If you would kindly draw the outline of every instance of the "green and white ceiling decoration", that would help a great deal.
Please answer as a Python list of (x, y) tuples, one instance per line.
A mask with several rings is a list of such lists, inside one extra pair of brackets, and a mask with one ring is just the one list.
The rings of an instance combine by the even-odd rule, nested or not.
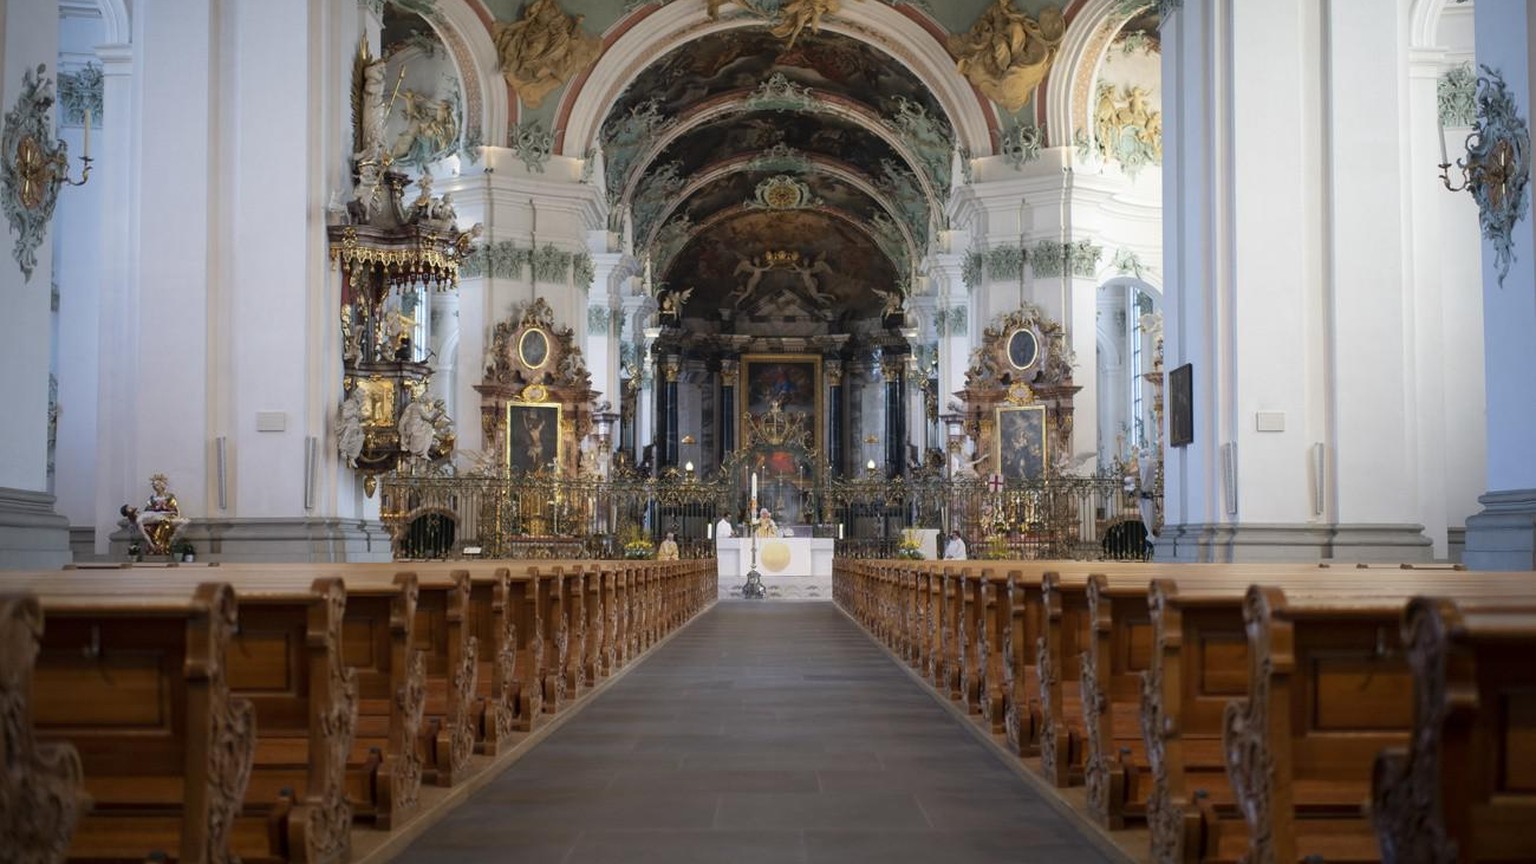
[(906, 66), (876, 46), (826, 29), (800, 32), (792, 46), (762, 22), (704, 35), (654, 60), (633, 81), (609, 112), (600, 134), (611, 212), (630, 219), (637, 255), (650, 255), (657, 283), (694, 289), (684, 315), (716, 319), (744, 280), (770, 260), (784, 262), (784, 284), (792, 291), (798, 277), (814, 298), (856, 317), (879, 318), (883, 302), (876, 290), (907, 289), (937, 230), (943, 229), (956, 149), (954, 128), (933, 95)]

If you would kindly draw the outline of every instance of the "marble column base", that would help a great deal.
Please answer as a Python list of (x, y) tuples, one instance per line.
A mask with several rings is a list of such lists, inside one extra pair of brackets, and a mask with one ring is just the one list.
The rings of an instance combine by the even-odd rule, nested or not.
[(55, 496), (46, 493), (0, 487), (0, 569), (58, 569), (71, 561), (68, 520), (54, 511)]
[[(239, 519), (193, 520), (177, 539), (192, 542), (198, 562), (379, 562), (392, 560), (389, 533), (380, 522), (318, 518), (274, 519)], [(126, 561), (132, 536), (123, 528), (112, 535), (110, 558)]]
[(1167, 525), (1155, 541), (1154, 560), (1184, 562), (1296, 561), (1300, 562), (1328, 560), (1395, 563), (1427, 561), (1432, 559), (1433, 546), (1420, 525), (1368, 524), (1341, 524), (1333, 525), (1240, 523), (1236, 524)]
[(1480, 496), (1479, 501), (1485, 509), (1467, 519), (1463, 562), (1472, 570), (1536, 570), (1536, 489), (1490, 492)]

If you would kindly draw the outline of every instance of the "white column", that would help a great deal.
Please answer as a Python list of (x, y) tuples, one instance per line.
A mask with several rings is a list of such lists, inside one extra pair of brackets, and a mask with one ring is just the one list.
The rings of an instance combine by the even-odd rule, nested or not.
[[(1168, 526), (1156, 554), (1180, 559), (1341, 558), (1412, 561), (1431, 552), (1421, 524), (1411, 410), (1412, 317), (1403, 137), (1407, 121), (1402, 104), (1407, 68), (1401, 5), (1385, 0), (1323, 6), (1298, 0), (1239, 5), (1203, 0), (1187, 3), (1164, 25), (1165, 226), (1168, 296), (1166, 368), (1193, 362), (1194, 443), (1168, 452), (1166, 475)], [(1318, 486), (1317, 444), (1325, 462)]]
[[(1536, 300), (1536, 220), (1531, 211), (1531, 188), (1526, 188), (1523, 215), (1512, 227), (1512, 260), (1507, 274), (1500, 283), (1493, 243), (1485, 238), (1482, 256), (1487, 409), (1487, 494), (1482, 496), (1483, 511), (1468, 520), (1466, 563), (1475, 568), (1522, 569), (1536, 568), (1536, 462), (1530, 454), (1530, 431), (1536, 420)], [(1479, 4), (1475, 16), (1477, 62), (1502, 75), (1520, 117), (1532, 123), (1536, 68), (1532, 55), (1532, 38), (1536, 23), (1536, 0), (1509, 0)]]
[[(37, 249), (37, 264), (28, 280), (11, 254), (16, 235), (7, 230), (2, 245), (4, 257), (0, 259), (0, 296), (6, 297), (6, 313), (0, 316), (0, 343), (6, 347), (6, 370), (0, 389), (6, 408), (0, 418), (0, 512), (0, 567), (45, 567), (61, 565), (69, 560), (67, 521), (54, 513), (46, 478), (48, 385), (51, 332), (50, 289), (53, 267), (51, 235), (46, 233)], [(56, 0), (14, 0), (0, 5), (3, 84), (0, 101), (5, 111), (13, 110), (22, 87), (23, 73), (44, 64), (50, 81), (57, 75), (58, 11)], [(49, 113), (50, 121), (59, 109), (55, 106)], [(74, 190), (61, 188), (63, 196)]]
[(132, 259), (132, 143), (139, 120), (136, 112), (135, 47), (125, 44), (99, 47), (97, 52), (103, 67), (103, 125), (96, 139), (93, 183), (100, 183), (100, 250), (99, 324), (97, 341), (98, 387), (95, 451), (100, 466), (95, 476), (92, 522), (95, 528), (95, 553), (107, 553), (109, 537), (115, 531), (121, 505), (137, 498), (139, 488), (136, 476), (137, 426), (132, 420), (138, 354), (137, 300), (137, 270)]

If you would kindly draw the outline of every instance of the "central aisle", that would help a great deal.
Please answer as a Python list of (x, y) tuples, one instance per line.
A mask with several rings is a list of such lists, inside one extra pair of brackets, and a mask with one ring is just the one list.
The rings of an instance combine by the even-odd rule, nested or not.
[(1069, 822), (993, 755), (830, 603), (758, 603), (731, 600), (705, 613), (503, 774), (416, 841), (397, 860), (419, 862), (644, 862), (734, 864), (797, 862), (1096, 862), (1105, 860)]

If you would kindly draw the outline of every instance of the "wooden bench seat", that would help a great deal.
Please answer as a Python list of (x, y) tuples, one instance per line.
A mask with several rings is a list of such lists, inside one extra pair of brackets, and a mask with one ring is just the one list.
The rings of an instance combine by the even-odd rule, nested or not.
[(1411, 601), (1403, 616), (1402, 637), (1414, 675), (1414, 725), (1408, 749), (1391, 748), (1376, 757), (1372, 781), (1373, 816), (1380, 848), (1387, 859), (1474, 862), (1536, 860), (1536, 748), (1536, 625), (1536, 606), (1479, 605), (1474, 601), (1421, 597)]
[(8, 805), (0, 814), (0, 849), (12, 850), (15, 861), (30, 863), (62, 860), (71, 843), (80, 813), (89, 803), (84, 794), (81, 762), (78, 754), (69, 743), (39, 743), (35, 737), (31, 705), (35, 663), (44, 626), (41, 608), (35, 597), (17, 593), (0, 593), (0, 755), (0, 800)]
[[(1223, 735), (1229, 776), (1248, 834), (1249, 855), (1255, 860), (1295, 860), (1300, 856), (1324, 854), (1341, 861), (1357, 853), (1363, 860), (1379, 854), (1367, 814), (1373, 759), (1382, 749), (1404, 747), (1412, 730), (1412, 672), (1401, 644), (1399, 625), (1408, 596), (1379, 592), (1368, 598), (1344, 598), (1322, 594), (1300, 598), (1275, 587), (1253, 586), (1245, 597), (1244, 612), (1249, 651), (1249, 695), (1228, 705), (1223, 716)], [(1479, 604), (1493, 602), (1516, 607), (1536, 603), (1536, 585), (1527, 574), (1461, 574), (1435, 585), (1437, 594)], [(1304, 782), (1315, 780), (1337, 784), (1362, 804), (1351, 817), (1307, 818)]]
[[(102, 803), (82, 816), (69, 847), (70, 861), (139, 861), (158, 850), (181, 862), (220, 862), (247, 856), (257, 860), (285, 860), (287, 856), (268, 819), (279, 820), (286, 815), (281, 805), (248, 819), (243, 799), (254, 752), (256, 715), (250, 701), (229, 692), (227, 657), (239, 614), (234, 592), (228, 584), (206, 583), (191, 588), (159, 587), (145, 580), (134, 594), (102, 596), (62, 575), (27, 587), (39, 599), (46, 623), (34, 669), (32, 719), (38, 739), (71, 744), (79, 754), (86, 794)], [(27, 577), (3, 573), (0, 584), (10, 587)]]

